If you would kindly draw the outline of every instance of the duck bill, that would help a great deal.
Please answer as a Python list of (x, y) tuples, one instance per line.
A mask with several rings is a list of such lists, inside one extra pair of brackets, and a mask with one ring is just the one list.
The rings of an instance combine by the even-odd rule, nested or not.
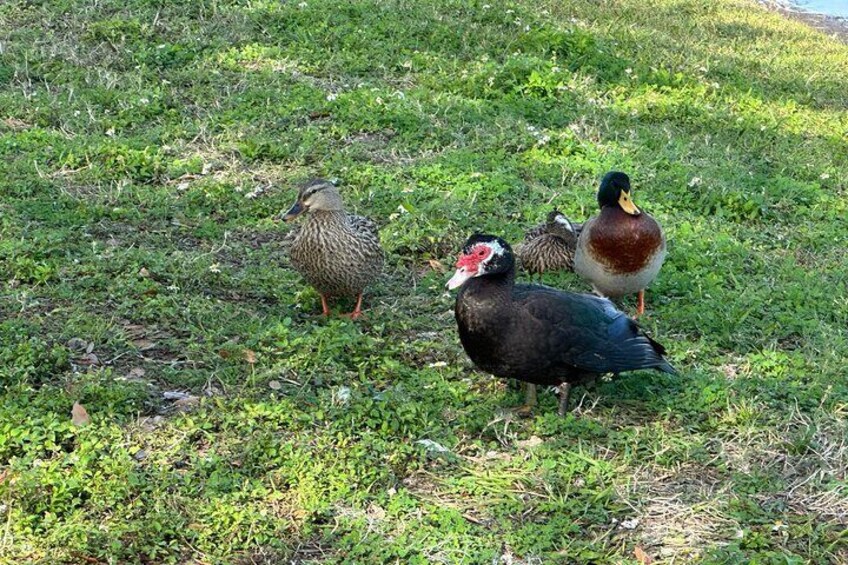
[(622, 191), (620, 196), (618, 202), (621, 208), (627, 213), (634, 216), (637, 216), (641, 214), (641, 211), (636, 207), (631, 198), (628, 192)]
[(476, 275), (476, 272), (470, 272), (464, 267), (460, 267), (455, 273), (450, 280), (446, 283), (446, 287), (449, 291), (457, 288), (461, 286), (468, 280)]
[(283, 215), (282, 219), (287, 222), (291, 221), (297, 217), (305, 211), (305, 209), (302, 204), (298, 201)]

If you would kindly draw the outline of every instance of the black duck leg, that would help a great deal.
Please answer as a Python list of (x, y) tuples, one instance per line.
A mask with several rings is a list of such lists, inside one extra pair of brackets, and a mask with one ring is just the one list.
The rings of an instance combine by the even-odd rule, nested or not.
[(559, 385), (557, 389), (559, 396), (559, 400), (558, 415), (565, 416), (567, 411), (571, 385), (571, 384), (566, 382)]

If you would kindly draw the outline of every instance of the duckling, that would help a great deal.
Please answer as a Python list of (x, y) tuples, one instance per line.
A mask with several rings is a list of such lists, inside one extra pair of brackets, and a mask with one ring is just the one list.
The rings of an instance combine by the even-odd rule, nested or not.
[(555, 270), (573, 270), (573, 260), (577, 241), (581, 225), (573, 223), (562, 213), (554, 209), (548, 214), (546, 223), (535, 227), (527, 232), (523, 242), (516, 246), (516, 254), (520, 260), (522, 267), (532, 275)]
[(601, 213), (586, 222), (578, 239), (574, 262), (574, 271), (592, 284), (599, 294), (613, 298), (638, 292), (637, 318), (644, 313), (644, 289), (657, 277), (666, 255), (666, 239), (660, 226), (650, 215), (639, 210), (632, 201), (630, 179), (625, 173), (612, 171), (603, 176), (597, 196)]
[(381, 273), (384, 257), (376, 224), (366, 217), (345, 213), (338, 189), (332, 182), (321, 179), (313, 179), (300, 188), (295, 202), (282, 218), (288, 222), (309, 211), (309, 217), (295, 235), (289, 249), (291, 263), (321, 295), (323, 315), (329, 315), (328, 297), (357, 297), (356, 305), (350, 317), (354, 319), (360, 317), (363, 291)]

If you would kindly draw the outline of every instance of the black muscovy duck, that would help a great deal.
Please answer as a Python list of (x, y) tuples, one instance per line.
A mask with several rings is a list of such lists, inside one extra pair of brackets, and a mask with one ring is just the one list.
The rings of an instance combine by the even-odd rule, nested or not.
[[(606, 299), (592, 295), (571, 293), (540, 285), (515, 285), (515, 263), (512, 249), (503, 239), (490, 235), (475, 234), (467, 240), (457, 263), (457, 270), (446, 286), (450, 289), (462, 287), (456, 299), (455, 312), (461, 342), (467, 354), (479, 368), (500, 378), (514, 378), (534, 385), (557, 386), (560, 395), (559, 414), (565, 414), (571, 386), (602, 374), (644, 369), (653, 369), (674, 374), (676, 369), (664, 358), (665, 348), (648, 336), (635, 322)], [(535, 404), (535, 388), (528, 386), (527, 405)]]

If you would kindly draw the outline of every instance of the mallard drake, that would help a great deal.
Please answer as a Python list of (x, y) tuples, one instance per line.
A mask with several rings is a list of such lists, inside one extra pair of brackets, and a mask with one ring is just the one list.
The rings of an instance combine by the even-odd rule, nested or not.
[[(456, 265), (458, 270), (446, 284), (449, 289), (461, 288), (456, 299), (455, 312), (461, 344), (471, 359), (480, 369), (501, 378), (512, 378), (533, 384), (558, 387), (560, 394), (559, 414), (565, 414), (571, 385), (582, 382), (600, 374), (649, 369), (670, 373), (677, 372), (664, 357), (665, 348), (647, 335), (635, 322), (620, 311), (608, 299), (588, 294), (575, 294), (540, 285), (515, 285), (515, 269), (512, 249), (503, 239), (490, 235), (475, 234), (467, 240)], [(527, 404), (535, 402), (535, 394), (530, 398), (528, 389)]]
[(601, 213), (586, 222), (578, 239), (574, 262), (574, 271), (592, 284), (595, 290), (602, 295), (613, 298), (638, 292), (637, 317), (644, 313), (644, 289), (657, 277), (666, 255), (666, 239), (659, 225), (650, 215), (639, 210), (632, 201), (630, 179), (625, 173), (612, 171), (606, 174), (601, 182), (597, 197)]
[(562, 213), (554, 209), (548, 214), (546, 223), (533, 228), (527, 232), (523, 242), (516, 246), (515, 252), (519, 259), (522, 267), (532, 275), (540, 275), (546, 271), (567, 270), (573, 270), (573, 260), (579, 233), (581, 226), (572, 222)]
[(330, 313), (327, 301), (329, 297), (357, 297), (356, 306), (350, 316), (355, 319), (361, 316), (362, 291), (381, 273), (384, 259), (376, 224), (366, 217), (345, 213), (338, 189), (332, 182), (320, 178), (308, 182), (300, 188), (295, 202), (282, 218), (288, 222), (308, 211), (309, 216), (292, 240), (289, 249), (291, 263), (320, 294), (324, 316)]

